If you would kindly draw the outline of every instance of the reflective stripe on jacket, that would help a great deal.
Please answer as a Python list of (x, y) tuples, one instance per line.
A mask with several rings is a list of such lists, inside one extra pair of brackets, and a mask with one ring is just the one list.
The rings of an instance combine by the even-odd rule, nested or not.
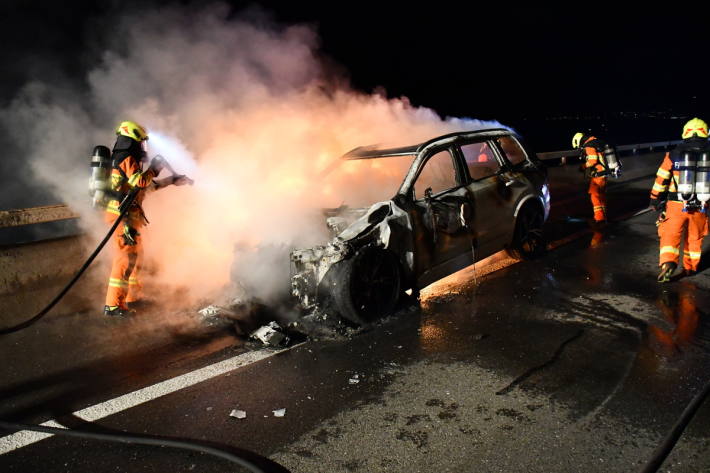
[(657, 172), (654, 184), (650, 195), (652, 199), (660, 199), (662, 194), (668, 193), (668, 200), (678, 201), (677, 196), (677, 186), (676, 184), (679, 178), (679, 173), (677, 170), (673, 170), (673, 162), (670, 156), (670, 152), (667, 152)]
[[(119, 163), (118, 168), (112, 169), (111, 178), (111, 190), (125, 195), (131, 190), (135, 188), (143, 189), (138, 195), (134, 201), (137, 205), (136, 208), (129, 211), (129, 219), (135, 221), (142, 218), (142, 212), (139, 207), (144, 197), (145, 193), (144, 189), (150, 186), (155, 176), (154, 170), (150, 169), (143, 171), (139, 161), (132, 156), (128, 156)], [(111, 221), (120, 213), (119, 208), (120, 204), (119, 200), (115, 199), (108, 202), (106, 210), (107, 214), (107, 219)]]
[(593, 168), (594, 171), (601, 173), (605, 171), (604, 160), (603, 154), (594, 147), (584, 145), (598, 139), (593, 136), (584, 141), (583, 148), (585, 159), (585, 168)]

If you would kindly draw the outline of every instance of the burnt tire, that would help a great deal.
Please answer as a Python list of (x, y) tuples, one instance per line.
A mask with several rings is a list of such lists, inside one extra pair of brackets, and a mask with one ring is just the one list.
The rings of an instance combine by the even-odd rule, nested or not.
[(351, 322), (358, 325), (367, 324), (393, 312), (401, 294), (401, 274), (398, 260), (392, 252), (373, 246), (369, 245), (358, 250), (352, 258), (337, 263), (337, 282), (331, 286), (331, 295), (336, 308), (342, 317)]
[(543, 235), (544, 216), (542, 210), (532, 205), (526, 205), (520, 211), (516, 219), (516, 224), (513, 239), (508, 252), (514, 257), (526, 260), (534, 259), (542, 256), (546, 250), (546, 242)]

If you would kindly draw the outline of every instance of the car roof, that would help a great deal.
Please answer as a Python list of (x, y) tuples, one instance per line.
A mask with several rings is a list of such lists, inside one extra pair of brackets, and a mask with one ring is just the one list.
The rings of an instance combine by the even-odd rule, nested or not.
[(363, 146), (355, 148), (342, 156), (342, 159), (351, 160), (381, 158), (411, 155), (416, 155), (428, 147), (449, 143), (461, 138), (469, 138), (499, 136), (513, 133), (511, 130), (502, 128), (465, 131), (452, 133), (436, 137), (425, 142), (413, 145), (391, 148), (381, 148), (377, 145)]

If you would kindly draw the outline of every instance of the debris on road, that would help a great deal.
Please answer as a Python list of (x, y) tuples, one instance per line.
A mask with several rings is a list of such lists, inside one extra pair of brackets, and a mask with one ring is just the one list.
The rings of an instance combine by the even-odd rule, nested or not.
[(287, 409), (283, 408), (281, 409), (280, 409), (272, 411), (275, 418), (276, 417), (284, 417), (285, 415), (286, 410)]
[(239, 419), (243, 419), (246, 418), (247, 414), (245, 411), (235, 409), (230, 412), (229, 416), (232, 417)]
[(268, 324), (259, 328), (251, 333), (250, 337), (256, 339), (269, 346), (284, 346), (288, 344), (290, 339), (282, 331), (281, 327), (275, 322), (273, 321)]
[(360, 380), (358, 374), (354, 374), (349, 380), (349, 384), (358, 384)]
[(344, 322), (340, 317), (332, 316), (321, 310), (317, 309), (304, 316), (297, 321), (290, 324), (289, 329), (303, 334), (314, 340), (336, 340), (349, 339), (360, 330), (352, 327)]
[(201, 317), (202, 324), (214, 327), (228, 326), (232, 324), (231, 319), (236, 315), (231, 311), (223, 307), (215, 305), (210, 305), (198, 311), (198, 313)]
[(208, 317), (218, 315), (221, 311), (222, 310), (219, 306), (210, 305), (198, 311), (198, 313), (204, 317)]

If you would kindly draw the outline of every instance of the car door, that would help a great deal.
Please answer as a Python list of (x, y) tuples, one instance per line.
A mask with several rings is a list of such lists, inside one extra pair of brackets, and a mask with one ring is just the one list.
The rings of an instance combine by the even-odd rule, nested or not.
[(473, 196), (473, 213), (471, 226), (478, 260), (501, 250), (510, 240), (510, 233), (514, 223), (514, 211), (516, 188), (521, 184), (504, 160), (499, 149), (493, 141), (487, 140), (461, 144), (458, 149), (465, 163), (468, 176), (468, 183), (467, 188)]
[(416, 255), (416, 272), (420, 288), (471, 263), (471, 241), (468, 226), (471, 213), (472, 200), (465, 183), (463, 167), (456, 154), (446, 148), (432, 151), (423, 161), (416, 178), (412, 185), (414, 240)]

